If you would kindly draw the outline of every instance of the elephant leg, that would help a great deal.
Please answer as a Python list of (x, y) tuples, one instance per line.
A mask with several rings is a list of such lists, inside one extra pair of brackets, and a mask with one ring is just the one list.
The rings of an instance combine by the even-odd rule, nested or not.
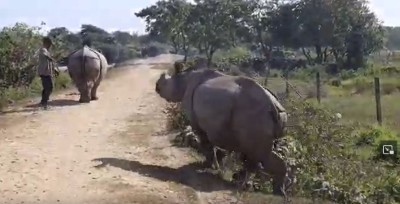
[(91, 100), (97, 100), (99, 99), (97, 95), (97, 90), (100, 84), (100, 80), (98, 80), (97, 82), (96, 80), (96, 84), (95, 82), (91, 91)]
[(85, 91), (85, 87), (83, 83), (78, 81), (76, 84), (78, 90), (80, 95), (79, 102), (79, 103), (83, 103), (84, 99)]
[(242, 154), (241, 155), (241, 159), (243, 163), (243, 167), (242, 168), (239, 172), (234, 174), (232, 177), (233, 180), (237, 181), (240, 189), (243, 190), (247, 189), (248, 187), (248, 182), (252, 173), (254, 173), (257, 169), (258, 167), (257, 162), (255, 162), (249, 159), (246, 155)]
[(212, 137), (217, 138), (217, 137), (209, 133), (208, 134), (203, 131), (199, 128), (196, 131), (200, 139), (200, 146), (199, 151), (205, 156), (205, 160), (203, 163), (204, 168), (212, 168), (214, 164), (217, 168), (221, 162), (222, 163), (223, 158), (226, 156), (226, 152), (219, 150), (221, 149), (216, 148), (214, 144), (210, 142), (207, 135), (211, 135)]
[(200, 145), (199, 153), (200, 152), (203, 156), (204, 154), (205, 159), (202, 163), (202, 165), (201, 166), (205, 168), (211, 168), (213, 164), (214, 155), (213, 148), (212, 144), (208, 143), (206, 144), (202, 141)]
[(273, 185), (273, 194), (278, 195), (285, 195), (285, 182), (288, 177), (287, 176), (287, 166), (284, 160), (280, 157), (274, 152), (271, 151), (266, 159), (262, 162), (264, 169), (267, 173), (271, 174), (273, 178), (272, 187)]
[(212, 144), (208, 144), (206, 145), (202, 145), (202, 147), (200, 149), (200, 153), (204, 155), (205, 157), (205, 161), (203, 161), (202, 166), (202, 167), (207, 168), (212, 168), (213, 166), (214, 165), (217, 169), (220, 163), (221, 164), (223, 159), (226, 154), (226, 153), (218, 149), (215, 149), (213, 145)]
[(91, 90), (93, 86), (93, 83), (89, 82), (85, 83), (81, 87), (80, 96), (81, 94), (79, 101), (81, 103), (90, 103)]
[(213, 147), (213, 164), (216, 169), (220, 171), (222, 170), (220, 166), (220, 165), (222, 162), (224, 157), (227, 156), (227, 152), (224, 151), (216, 147)]
[(199, 137), (200, 143), (198, 147), (197, 148), (198, 152), (202, 154), (205, 158), (205, 160), (202, 164), (202, 165), (204, 168), (208, 168), (212, 167), (213, 161), (213, 156), (214, 156), (213, 152), (213, 148), (212, 144), (208, 140), (206, 132), (203, 131), (197, 124), (192, 121), (194, 121), (193, 118), (190, 121), (190, 126), (192, 127), (192, 131)]

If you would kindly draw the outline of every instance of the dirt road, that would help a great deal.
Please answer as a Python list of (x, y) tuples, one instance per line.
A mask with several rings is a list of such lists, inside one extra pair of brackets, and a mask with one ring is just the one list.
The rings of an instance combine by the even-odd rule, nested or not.
[(189, 150), (171, 146), (172, 135), (168, 135), (165, 130), (165, 117), (162, 112), (165, 102), (154, 92), (154, 84), (162, 70), (150, 68), (149, 62), (158, 63), (169, 59), (168, 55), (141, 61), (139, 65), (121, 68), (102, 84), (99, 91), (100, 100), (87, 104), (76, 104), (78, 96), (71, 94), (75, 89), (52, 96), (52, 107), (46, 111), (35, 108), (21, 107), (0, 116), (0, 167), (0, 203), (56, 203), (75, 204), (92, 203), (96, 204), (127, 203), (237, 203), (237, 199), (230, 186), (211, 174), (198, 171), (193, 164), (194, 158)]
[[(101, 100), (87, 104), (76, 104), (77, 95), (70, 94), (73, 90), (53, 96), (52, 109), (45, 111), (34, 108), (22, 108), (1, 116), (0, 120), (9, 121), (0, 128), (0, 203), (188, 203), (192, 201), (201, 201), (208, 198), (207, 191), (214, 190), (224, 190), (222, 183), (215, 186), (202, 185), (204, 179), (215, 179), (209, 175), (196, 173), (189, 164), (193, 161), (188, 151), (171, 147), (170, 136), (165, 134), (164, 128), (165, 120), (162, 111), (165, 102), (154, 93), (154, 83), (162, 70), (150, 69), (146, 62), (159, 63), (160, 58), (141, 61), (141, 65), (124, 68), (102, 84), (99, 94)], [(95, 165), (105, 165), (96, 169)]]

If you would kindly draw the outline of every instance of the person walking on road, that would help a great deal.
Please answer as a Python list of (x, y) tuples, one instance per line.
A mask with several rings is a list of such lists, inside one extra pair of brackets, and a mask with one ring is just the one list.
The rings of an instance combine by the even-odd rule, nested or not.
[(55, 69), (55, 64), (56, 60), (53, 59), (50, 54), (49, 50), (53, 44), (50, 38), (45, 36), (42, 40), (43, 45), (41, 49), (39, 51), (39, 56), (38, 75), (40, 76), (43, 90), (42, 91), (42, 98), (40, 104), (43, 108), (47, 109), (48, 101), (51, 94), (53, 90), (53, 75), (58, 76), (59, 72), (58, 69)]

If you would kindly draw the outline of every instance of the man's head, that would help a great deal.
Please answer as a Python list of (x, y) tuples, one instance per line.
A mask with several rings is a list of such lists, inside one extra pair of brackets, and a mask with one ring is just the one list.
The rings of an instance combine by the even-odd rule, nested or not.
[(49, 37), (45, 37), (42, 39), (43, 45), (46, 49), (49, 49), (52, 45), (52, 41)]

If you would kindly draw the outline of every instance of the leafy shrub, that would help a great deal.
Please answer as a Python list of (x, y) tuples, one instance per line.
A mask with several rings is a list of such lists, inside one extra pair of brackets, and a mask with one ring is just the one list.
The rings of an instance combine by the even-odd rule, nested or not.
[(310, 66), (306, 68), (297, 69), (289, 73), (289, 78), (291, 79), (295, 79), (304, 81), (308, 82), (312, 81), (315, 82), (316, 80), (316, 75), (318, 71), (320, 74), (320, 78), (322, 79), (327, 78), (327, 79), (329, 78), (327, 73), (325, 71), (322, 66)]
[[(351, 92), (360, 94), (365, 93), (374, 93), (374, 79), (373, 77), (360, 75), (352, 79), (347, 80), (342, 83), (344, 89)], [(386, 95), (392, 94), (399, 91), (400, 89), (400, 83), (397, 78), (393, 77), (384, 77), (386, 78), (381, 78), (380, 82), (381, 90), (381, 94)]]
[(167, 53), (168, 53), (170, 46), (157, 42), (152, 42), (147, 45), (145, 46), (147, 47), (142, 48), (142, 56), (145, 57), (154, 57), (160, 54)]
[(138, 50), (134, 47), (120, 47), (119, 50), (119, 54), (117, 59), (116, 60), (117, 63), (120, 63), (129, 60), (137, 58), (141, 57), (139, 56), (141, 55), (139, 50)]
[(340, 76), (342, 80), (345, 80), (354, 78), (358, 76), (356, 71), (354, 70), (343, 70), (340, 72)]
[(270, 69), (269, 77), (276, 78), (280, 77), (282, 75), (281, 71), (274, 69)]
[[(32, 82), (29, 86), (15, 87), (11, 87), (4, 89), (3, 88), (0, 92), (0, 110), (5, 107), (11, 103), (24, 99), (27, 97), (35, 96), (41, 94), (42, 88), (41, 82), (39, 77), (35, 77), (32, 81)], [(62, 72), (54, 81), (54, 89), (55, 91), (60, 90), (67, 88), (71, 86), (71, 80), (68, 74), (64, 72)]]
[(358, 146), (364, 146), (371, 147), (369, 151), (373, 151), (373, 154), (370, 154), (370, 157), (375, 160), (385, 160), (394, 162), (400, 164), (400, 155), (398, 155), (392, 160), (386, 158), (382, 158), (382, 156), (380, 153), (380, 149), (379, 143), (382, 141), (392, 140), (397, 142), (400, 143), (400, 136), (395, 134), (394, 132), (384, 127), (374, 126), (370, 127), (368, 127), (364, 130), (361, 131), (356, 138), (356, 142), (354, 143)]
[(261, 59), (252, 55), (251, 51), (244, 47), (235, 47), (225, 51), (221, 51), (215, 54), (214, 59), (214, 68), (225, 73), (237, 76), (240, 75), (252, 76), (259, 75), (265, 75), (267, 68), (266, 63)]
[(181, 108), (180, 103), (169, 103), (166, 108), (165, 111), (167, 115), (167, 129), (172, 130), (185, 130), (186, 128), (189, 124), (188, 120), (184, 114), (181, 110)]
[[(391, 203), (400, 202), (400, 166), (400, 162), (384, 160), (378, 157), (377, 145), (380, 140), (394, 139), (399, 140), (397, 136), (387, 129), (378, 127), (365, 127), (358, 123), (350, 122), (343, 122), (335, 117), (335, 113), (317, 104), (290, 99), (285, 102), (286, 111), (290, 114), (286, 137), (276, 141), (275, 151), (282, 155), (293, 170), (295, 177), (291, 195), (332, 201), (338, 203)], [(186, 134), (179, 135), (179, 141), (193, 141), (193, 133), (187, 134), (188, 121), (179, 110), (179, 104), (171, 104), (167, 110), (169, 125), (170, 129), (179, 129)], [(256, 175), (253, 181), (256, 189), (271, 194), (271, 183)], [(223, 164), (224, 172), (234, 172), (238, 169), (234, 166), (241, 163), (237, 158), (231, 156), (235, 153), (227, 156), (233, 159), (233, 165)], [(355, 84), (361, 86), (366, 83), (366, 77), (360, 77), (355, 78)], [(187, 146), (196, 147), (192, 142), (184, 142)], [(369, 156), (365, 156), (363, 151), (367, 151)]]
[[(37, 77), (36, 68), (37, 62), (38, 64), (37, 52), (41, 45), (42, 35), (38, 32), (42, 29), (39, 27), (31, 27), (22, 23), (17, 23), (12, 27), (5, 27), (0, 32), (0, 108), (1, 108), (10, 103), (41, 92), (41, 85), (40, 81)], [(66, 51), (66, 48), (59, 38), (54, 38), (53, 41), (54, 46), (52, 48), (53, 57), (59, 60)], [(62, 72), (55, 82), (55, 89), (59, 89), (68, 86), (70, 77)]]
[[(386, 139), (394, 136), (382, 129), (375, 129), (358, 132), (361, 126), (348, 123), (342, 124), (335, 118), (333, 113), (321, 107), (313, 105), (309, 103), (289, 100), (286, 105), (287, 110), (290, 114), (290, 124), (295, 124), (288, 128), (286, 137), (277, 141), (277, 146), (275, 150), (285, 157), (288, 162), (296, 171), (296, 184), (294, 185), (292, 195), (314, 198), (320, 198), (330, 200), (339, 203), (374, 203), (383, 199), (383, 203), (388, 203), (399, 202), (399, 187), (400, 171), (393, 170), (396, 166), (387, 167), (385, 161), (376, 161), (371, 158), (365, 159), (354, 150), (354, 146), (360, 143), (376, 144), (376, 138)], [(169, 126), (174, 129), (178, 128), (182, 130), (188, 124), (187, 121), (178, 110), (178, 105), (174, 104), (167, 111), (170, 125)], [(260, 190), (270, 193), (271, 186), (269, 182), (261, 184)], [(371, 134), (372, 139), (369, 138)]]
[(331, 87), (332, 86), (339, 87), (341, 86), (341, 80), (339, 79), (332, 79), (330, 82)]
[(316, 196), (331, 200), (340, 203), (376, 203), (377, 195), (385, 199), (387, 203), (396, 201), (397, 186), (392, 184), (400, 179), (400, 173), (393, 172), (392, 168), (385, 167), (385, 163), (372, 160), (373, 159), (365, 159), (355, 151), (354, 145), (358, 143), (360, 139), (353, 138), (363, 138), (367, 139), (372, 132), (373, 138), (393, 138), (391, 134), (382, 130), (370, 130), (363, 133), (359, 136), (357, 130), (361, 129), (360, 125), (347, 123), (342, 124), (333, 117), (334, 113), (317, 106), (307, 103), (295, 101), (289, 101), (286, 107), (295, 126), (288, 129), (287, 137), (283, 139), (287, 150), (285, 155), (288, 161), (292, 161), (292, 165), (297, 166), (297, 184), (294, 188), (295, 194), (308, 197), (312, 196)]
[(345, 81), (341, 84), (344, 86), (342, 86), (345, 90), (350, 91), (354, 93), (360, 94), (373, 91), (373, 79), (370, 78), (365, 76), (359, 76), (355, 78), (350, 80)]
[(400, 67), (396, 67), (390, 66), (392, 67), (385, 67), (381, 69), (381, 72), (388, 75), (399, 74), (400, 74)]
[(35, 54), (40, 45), (41, 39), (39, 33), (38, 35), (39, 28), (32, 28), (24, 24), (17, 23), (14, 27), (4, 27), (0, 33), (0, 88), (6, 89), (12, 87), (26, 86), (31, 83), (36, 73), (33, 66), (36, 63)]
[(235, 47), (225, 51), (221, 51), (216, 53), (214, 57), (214, 59), (216, 62), (220, 62), (225, 60), (226, 59), (241, 59), (250, 57), (250, 51), (243, 47)]

